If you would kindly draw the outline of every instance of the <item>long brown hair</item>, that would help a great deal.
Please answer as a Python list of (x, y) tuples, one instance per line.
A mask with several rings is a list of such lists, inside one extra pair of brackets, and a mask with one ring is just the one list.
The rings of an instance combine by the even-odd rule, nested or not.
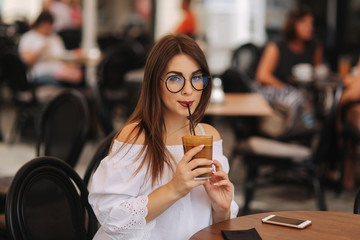
[(173, 170), (172, 158), (171, 154), (167, 151), (164, 140), (166, 129), (163, 116), (164, 106), (161, 99), (160, 79), (166, 70), (168, 63), (173, 57), (179, 54), (186, 54), (195, 60), (199, 65), (204, 74), (210, 77), (210, 81), (207, 87), (203, 90), (200, 102), (192, 115), (195, 126), (199, 123), (203, 116), (209, 100), (211, 92), (211, 79), (209, 70), (204, 53), (202, 51), (195, 41), (186, 35), (183, 34), (167, 35), (158, 40), (150, 52), (146, 62), (140, 98), (136, 107), (133, 113), (126, 124), (134, 123), (138, 123), (131, 133), (127, 138), (133, 138), (132, 134), (136, 132), (135, 140), (144, 132), (145, 139), (143, 148), (138, 157), (144, 153), (144, 157), (140, 165), (135, 174), (139, 172), (142, 167), (147, 166), (146, 174), (151, 177), (153, 186), (156, 181), (160, 178), (164, 170), (166, 164)]

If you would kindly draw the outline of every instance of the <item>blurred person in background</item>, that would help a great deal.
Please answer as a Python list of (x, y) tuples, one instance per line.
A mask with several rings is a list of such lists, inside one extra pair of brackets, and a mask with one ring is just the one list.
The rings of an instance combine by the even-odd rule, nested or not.
[[(344, 89), (340, 101), (339, 105), (339, 109), (337, 117), (337, 129), (340, 133), (341, 137), (341, 133), (344, 127), (342, 123), (346, 124), (349, 131), (353, 131), (356, 135), (360, 135), (360, 61), (358, 61), (357, 66), (357, 70), (355, 73), (346, 75), (344, 79)], [(342, 185), (344, 189), (350, 191), (356, 189), (356, 161), (358, 157), (357, 148), (358, 142), (354, 139), (347, 139), (347, 141), (340, 137), (339, 141), (340, 149), (343, 149), (345, 153), (343, 163), (343, 170)], [(331, 175), (328, 177), (336, 177)]]
[(43, 10), (49, 12), (53, 15), (54, 19), (53, 29), (55, 32), (59, 32), (63, 30), (72, 29), (77, 29), (81, 28), (82, 22), (82, 11), (80, 5), (79, 0), (44, 0), (43, 5)]
[(195, 38), (196, 34), (196, 19), (192, 11), (191, 10), (191, 0), (182, 0), (182, 7), (184, 14), (183, 18), (175, 30), (175, 33), (182, 33), (187, 35), (193, 38)]
[[(274, 107), (281, 106), (288, 109), (287, 130), (296, 127), (296, 121), (299, 117), (303, 118), (301, 125), (308, 127), (311, 123), (306, 122), (305, 118), (313, 117), (311, 112), (312, 104), (308, 102), (301, 92), (294, 86), (295, 80), (293, 73), (293, 67), (299, 64), (304, 63), (309, 64), (314, 67), (322, 63), (322, 48), (320, 44), (316, 43), (313, 39), (313, 33), (314, 29), (313, 24), (314, 18), (309, 8), (303, 6), (292, 9), (289, 13), (283, 31), (283, 39), (276, 42), (269, 42), (265, 48), (257, 69), (256, 76), (257, 84), (255, 84), (255, 90), (261, 92), (264, 96)], [(308, 112), (302, 115), (301, 112)]]
[(31, 30), (25, 33), (20, 40), (18, 50), (21, 57), (28, 66), (30, 71), (32, 81), (37, 85), (60, 85), (63, 83), (68, 83), (76, 85), (80, 84), (82, 80), (82, 72), (79, 66), (72, 64), (63, 62), (61, 59), (67, 52), (61, 39), (58, 35), (53, 32), (53, 25), (54, 19), (50, 12), (41, 12), (40, 14), (33, 24)]

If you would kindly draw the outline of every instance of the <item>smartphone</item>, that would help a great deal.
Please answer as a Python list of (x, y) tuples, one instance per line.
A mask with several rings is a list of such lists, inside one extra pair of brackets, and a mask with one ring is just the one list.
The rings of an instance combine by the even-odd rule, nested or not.
[(292, 218), (274, 215), (270, 215), (262, 219), (262, 222), (267, 223), (279, 225), (296, 228), (302, 229), (310, 225), (311, 225), (312, 222), (309, 220), (305, 220)]

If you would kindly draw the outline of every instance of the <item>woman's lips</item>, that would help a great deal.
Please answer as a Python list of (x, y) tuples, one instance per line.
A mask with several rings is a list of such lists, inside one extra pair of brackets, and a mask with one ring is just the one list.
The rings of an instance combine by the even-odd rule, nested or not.
[(193, 103), (193, 101), (178, 101), (181, 106), (186, 107), (187, 107), (188, 104), (190, 108), (191, 107)]

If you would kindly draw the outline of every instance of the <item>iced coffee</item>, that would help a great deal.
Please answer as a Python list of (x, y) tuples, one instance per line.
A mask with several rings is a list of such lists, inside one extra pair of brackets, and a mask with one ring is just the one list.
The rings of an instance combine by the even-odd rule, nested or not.
[[(193, 157), (193, 159), (200, 158), (205, 158), (211, 160), (212, 160), (212, 153), (213, 139), (212, 135), (195, 135), (197, 136), (191, 135), (187, 135), (182, 137), (183, 147), (184, 149), (184, 153), (195, 147), (202, 145), (204, 145), (203, 149)], [(202, 174), (195, 178), (197, 180), (207, 179), (211, 178), (212, 174), (213, 173), (209, 173), (205, 174)], [(211, 165), (206, 165), (202, 166), (198, 167), (210, 168), (213, 166)]]

